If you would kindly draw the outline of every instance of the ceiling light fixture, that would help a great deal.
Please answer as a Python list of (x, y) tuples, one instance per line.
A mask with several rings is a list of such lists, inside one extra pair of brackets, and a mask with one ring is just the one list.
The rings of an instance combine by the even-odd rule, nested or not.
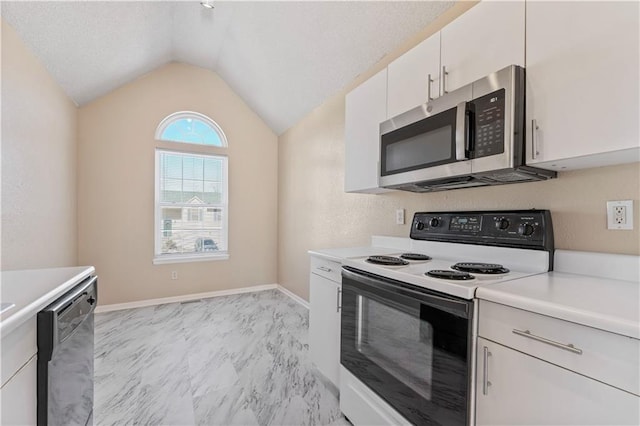
[(215, 7), (207, 0), (203, 0), (205, 1), (201, 1), (200, 3), (204, 8), (208, 9), (212, 9)]

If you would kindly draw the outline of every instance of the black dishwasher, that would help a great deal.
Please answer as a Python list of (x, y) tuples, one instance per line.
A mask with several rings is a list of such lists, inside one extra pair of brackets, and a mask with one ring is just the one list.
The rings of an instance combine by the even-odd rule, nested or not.
[(37, 425), (77, 425), (84, 426), (92, 423), (94, 366), (94, 312), (97, 301), (97, 277), (93, 276), (85, 279), (37, 314), (37, 337), (38, 349), (37, 372)]

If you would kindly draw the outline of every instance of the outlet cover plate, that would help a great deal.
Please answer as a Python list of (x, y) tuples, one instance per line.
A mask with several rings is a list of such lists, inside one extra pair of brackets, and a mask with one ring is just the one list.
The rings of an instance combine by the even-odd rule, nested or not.
[(625, 200), (621, 201), (607, 201), (607, 228), (611, 230), (633, 230), (633, 200)]

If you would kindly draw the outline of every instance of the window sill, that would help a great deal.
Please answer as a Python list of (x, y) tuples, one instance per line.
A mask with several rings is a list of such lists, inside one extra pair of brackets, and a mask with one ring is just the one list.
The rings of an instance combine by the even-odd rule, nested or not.
[(164, 264), (181, 263), (199, 262), (208, 261), (213, 261), (228, 260), (229, 256), (228, 252), (221, 252), (221, 253), (201, 255), (193, 255), (189, 254), (185, 255), (163, 255), (154, 257), (153, 262), (154, 265)]

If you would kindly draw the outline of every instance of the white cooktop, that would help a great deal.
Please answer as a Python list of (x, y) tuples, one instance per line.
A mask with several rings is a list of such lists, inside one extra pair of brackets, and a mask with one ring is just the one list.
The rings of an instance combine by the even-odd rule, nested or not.
[[(529, 250), (512, 249), (508, 252), (501, 248), (478, 246), (462, 246), (458, 244), (452, 244), (431, 242), (423, 245), (431, 249), (418, 251), (414, 250), (409, 252), (425, 254), (434, 258), (427, 261), (410, 261), (409, 265), (403, 266), (387, 266), (374, 264), (367, 261), (368, 256), (343, 259), (343, 266), (348, 266), (363, 271), (469, 300), (474, 298), (477, 287), (499, 283), (547, 272), (548, 264), (544, 259), (548, 256), (540, 256), (541, 251), (535, 251), (536, 256)], [(458, 262), (478, 262), (499, 264), (510, 270), (505, 274), (484, 274), (470, 273), (475, 278), (471, 280), (454, 280), (435, 278), (424, 274), (431, 270), (447, 270), (454, 271), (451, 267)], [(528, 266), (523, 266), (523, 257), (531, 256)], [(395, 253), (380, 253), (396, 257), (400, 256), (403, 252)], [(435, 258), (435, 253), (441, 256), (445, 256), (449, 258)]]

